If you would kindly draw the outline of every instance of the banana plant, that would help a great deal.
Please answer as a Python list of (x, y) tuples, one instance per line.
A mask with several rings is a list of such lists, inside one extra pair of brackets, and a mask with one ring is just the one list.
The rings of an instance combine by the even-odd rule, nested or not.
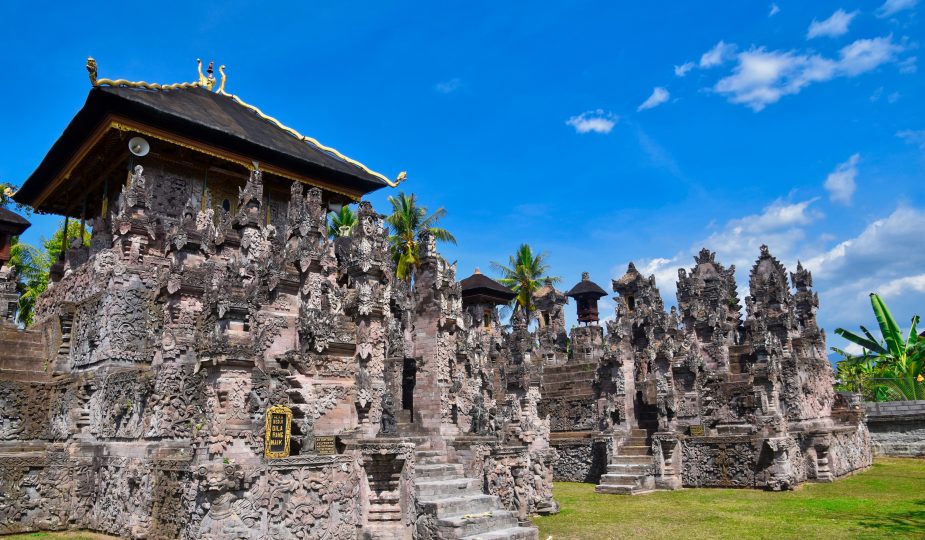
[(849, 341), (862, 347), (862, 355), (852, 355), (841, 349), (832, 346), (832, 350), (844, 358), (839, 364), (839, 375), (854, 382), (871, 387), (872, 397), (897, 400), (908, 399), (925, 399), (925, 376), (922, 371), (925, 366), (925, 338), (917, 334), (917, 326), (920, 321), (918, 314), (912, 318), (910, 332), (905, 336), (885, 303), (876, 293), (870, 293), (870, 300), (880, 331), (881, 339), (877, 339), (866, 327), (860, 325), (861, 335), (842, 328), (837, 328), (834, 332)]

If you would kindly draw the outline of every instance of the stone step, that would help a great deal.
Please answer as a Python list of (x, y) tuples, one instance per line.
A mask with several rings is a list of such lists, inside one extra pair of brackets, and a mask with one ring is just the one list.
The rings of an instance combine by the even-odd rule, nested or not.
[(446, 453), (444, 452), (432, 450), (415, 451), (415, 460), (417, 465), (434, 464), (442, 464), (447, 463)]
[(586, 362), (586, 363), (564, 364), (566, 365), (544, 367), (544, 377), (557, 377), (563, 374), (574, 373), (589, 373), (593, 374), (597, 369), (598, 365), (596, 362)]
[(480, 513), (501, 508), (500, 499), (496, 496), (481, 494), (476, 495), (469, 495), (457, 497), (447, 497), (443, 496), (425, 499), (419, 499), (418, 502), (423, 512), (432, 514), (439, 518)]
[(619, 451), (620, 455), (635, 456), (642, 456), (651, 455), (651, 446), (630, 446), (626, 445), (621, 447)]
[(3, 369), (20, 370), (44, 371), (45, 365), (44, 359), (37, 357), (16, 356), (12, 358), (8, 357), (4, 358), (0, 356), (0, 365)]
[(651, 443), (651, 439), (644, 437), (637, 437), (633, 436), (626, 439), (623, 446), (649, 446)]
[(511, 511), (497, 509), (484, 512), (439, 519), (437, 523), (437, 530), (441, 538), (460, 538), (518, 526), (520, 522)]
[(534, 528), (517, 526), (478, 534), (464, 537), (461, 540), (538, 540), (538, 529)]
[(481, 493), (481, 484), (477, 479), (471, 478), (459, 478), (459, 479), (428, 481), (417, 480), (415, 483), (415, 491), (419, 499), (422, 498), (434, 498), (437, 496), (457, 496)]
[(630, 495), (637, 495), (649, 493), (655, 490), (640, 490), (633, 486), (600, 485), (599, 485), (594, 488), (597, 493)]
[(28, 370), (14, 370), (0, 369), (0, 380), (28, 382), (41, 382), (50, 380), (51, 376), (47, 372)]
[(622, 464), (628, 465), (633, 464), (651, 464), (653, 457), (650, 455), (618, 455), (612, 457), (611, 464), (617, 465)]
[(434, 464), (423, 464), (415, 467), (418, 479), (425, 480), (443, 480), (456, 479), (464, 476), (463, 466), (459, 464), (439, 463)]
[(645, 479), (645, 475), (625, 474), (618, 474), (608, 473), (601, 476), (600, 485), (632, 486), (641, 486)]
[(607, 466), (607, 472), (614, 474), (629, 474), (638, 475), (647, 473), (651, 466), (651, 461), (643, 463), (612, 463)]

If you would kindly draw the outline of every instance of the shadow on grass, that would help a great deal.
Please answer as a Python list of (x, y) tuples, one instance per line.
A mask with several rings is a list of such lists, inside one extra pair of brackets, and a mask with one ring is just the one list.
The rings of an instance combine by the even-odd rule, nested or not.
[[(925, 509), (900, 512), (885, 514), (878, 516), (874, 519), (868, 519), (858, 522), (861, 526), (879, 531), (885, 533), (889, 533), (908, 534), (913, 533), (922, 534), (925, 529)], [(925, 507), (925, 499), (913, 501), (912, 504), (921, 507)]]

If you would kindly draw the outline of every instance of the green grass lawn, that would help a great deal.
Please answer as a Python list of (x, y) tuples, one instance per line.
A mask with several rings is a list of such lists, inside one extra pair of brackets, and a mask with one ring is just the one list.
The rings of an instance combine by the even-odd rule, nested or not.
[(794, 538), (806, 539), (827, 538), (914, 538), (925, 539), (925, 459), (881, 458), (869, 470), (830, 484), (806, 484), (789, 493), (739, 489), (690, 489), (633, 496), (596, 494), (592, 484), (563, 482), (554, 484), (554, 494), (561, 507), (560, 514), (533, 519), (540, 529), (540, 540), (594, 539), (671, 538), (687, 540), (697, 539)]

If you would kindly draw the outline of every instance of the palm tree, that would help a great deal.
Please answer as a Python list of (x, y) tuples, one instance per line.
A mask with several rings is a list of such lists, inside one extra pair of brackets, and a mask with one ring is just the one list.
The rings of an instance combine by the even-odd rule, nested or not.
[(345, 205), (337, 212), (331, 212), (329, 215), (330, 222), (328, 228), (328, 233), (330, 238), (335, 238), (348, 236), (352, 236), (353, 230), (357, 223), (357, 217), (350, 207)]
[(428, 232), (440, 241), (456, 244), (456, 238), (447, 230), (436, 226), (437, 222), (446, 216), (446, 210), (441, 207), (428, 216), (427, 208), (417, 204), (416, 194), (406, 195), (401, 191), (397, 197), (388, 196), (388, 199), (392, 206), (392, 214), (386, 218), (391, 228), (389, 240), (393, 258), (396, 263), (396, 276), (400, 279), (406, 280), (412, 277), (415, 269), (420, 265), (418, 250), (419, 243), (424, 232)]
[(18, 236), (12, 239), (10, 255), (10, 265), (15, 270), (18, 282), (17, 289), (20, 294), (17, 305), (17, 321), (26, 326), (31, 326), (33, 319), (33, 310), (35, 302), (39, 295), (47, 289), (51, 264), (46, 253), (32, 245), (20, 242)]
[(868, 383), (870, 396), (880, 401), (888, 399), (899, 400), (925, 399), (925, 337), (917, 335), (917, 325), (920, 320), (919, 315), (913, 316), (909, 333), (905, 338), (898, 325), (883, 300), (876, 293), (870, 293), (872, 307), (879, 326), (882, 339), (878, 340), (866, 327), (860, 326), (863, 336), (841, 328), (836, 328), (835, 333), (862, 347), (862, 354), (853, 355), (835, 347), (831, 349), (844, 358), (839, 364), (839, 374), (858, 377), (860, 383)]
[(560, 277), (552, 277), (545, 275), (550, 267), (546, 262), (548, 254), (544, 252), (534, 255), (528, 244), (521, 244), (514, 255), (510, 256), (508, 266), (495, 262), (490, 263), (494, 269), (503, 275), (498, 281), (513, 290), (517, 295), (513, 301), (513, 307), (520, 309), (525, 318), (529, 322), (535, 307), (533, 303), (533, 294), (541, 287), (541, 283), (548, 280), (552, 283), (560, 281)]
[[(20, 296), (17, 307), (17, 320), (25, 326), (30, 326), (33, 321), (35, 301), (48, 287), (50, 268), (59, 258), (64, 248), (64, 229), (63, 225), (48, 239), (43, 240), (44, 251), (34, 246), (20, 242), (17, 237), (12, 243), (10, 263), (17, 273)], [(76, 221), (69, 221), (67, 239), (73, 239), (81, 236), (81, 224)], [(84, 229), (82, 243), (84, 247), (90, 246), (91, 233)]]

